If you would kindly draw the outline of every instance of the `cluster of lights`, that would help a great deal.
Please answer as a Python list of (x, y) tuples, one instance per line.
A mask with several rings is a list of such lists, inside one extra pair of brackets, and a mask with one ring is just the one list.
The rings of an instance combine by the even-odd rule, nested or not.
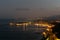
[(23, 23), (11, 23), (13, 22), (9, 23), (9, 25), (13, 25), (20, 26), (26, 26), (31, 25), (31, 22)]
[(11, 22), (11, 23), (8, 24), (13, 25), (15, 24)]
[(44, 24), (40, 24), (36, 23), (33, 25), (38, 26), (42, 26), (50, 28), (55, 26), (54, 25)]

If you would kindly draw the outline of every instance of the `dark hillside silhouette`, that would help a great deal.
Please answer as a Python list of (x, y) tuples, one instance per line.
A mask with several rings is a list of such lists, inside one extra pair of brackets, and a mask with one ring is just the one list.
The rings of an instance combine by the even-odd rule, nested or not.
[(60, 23), (54, 23), (55, 27), (52, 28), (52, 31), (55, 35), (56, 33), (56, 35), (60, 40)]

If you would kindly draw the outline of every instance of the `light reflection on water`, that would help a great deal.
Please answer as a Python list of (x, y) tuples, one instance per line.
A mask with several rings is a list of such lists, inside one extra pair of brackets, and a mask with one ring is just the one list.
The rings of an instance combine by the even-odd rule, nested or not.
[(45, 31), (45, 29), (47, 28), (38, 26), (30, 25), (28, 26), (10, 26), (10, 29), (13, 30), (15, 29), (17, 31), (32, 31), (33, 32), (38, 31), (36, 32), (41, 32)]
[(44, 27), (36, 26), (32, 25), (26, 26), (16, 26), (4, 25), (0, 25), (0, 31), (28, 31), (35, 32), (39, 32), (43, 33), (41, 32), (46, 31), (46, 28)]
[[(20, 36), (22, 36), (21, 38), (26, 38), (26, 39), (29, 39), (30, 38), (31, 40), (35, 40), (36, 39), (36, 40), (38, 39), (38, 40), (42, 38), (42, 34), (41, 33), (46, 30), (40, 27), (37, 27), (35, 26), (34, 25), (32, 26), (32, 25), (29, 25), (29, 26), (10, 26), (10, 25), (0, 25), (0, 32), (1, 34), (0, 35), (2, 35), (3, 36), (2, 38), (4, 37), (5, 38), (6, 37), (7, 38), (8, 35), (8, 38), (17, 38), (17, 39), (20, 38)], [(20, 33), (24, 31), (25, 33)], [(35, 32), (38, 32), (38, 33), (35, 33)], [(5, 34), (5, 36), (3, 34)], [(7, 34), (9, 34), (7, 35)], [(18, 35), (20, 35), (18, 36)], [(1, 38), (1, 36), (0, 37)], [(25, 36), (27, 36), (25, 37)], [(25, 28), (24, 28), (25, 27)], [(25, 31), (26, 31), (26, 32)], [(2, 32), (2, 33), (1, 32)], [(13, 36), (12, 35), (13, 35)], [(14, 36), (15, 36), (15, 37)], [(16, 36), (17, 36), (17, 37)], [(18, 38), (17, 37), (18, 37)], [(23, 40), (24, 40), (24, 39)]]

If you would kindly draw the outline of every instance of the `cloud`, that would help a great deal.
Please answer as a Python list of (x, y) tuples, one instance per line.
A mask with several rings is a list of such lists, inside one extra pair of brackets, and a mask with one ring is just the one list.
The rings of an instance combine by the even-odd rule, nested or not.
[(29, 11), (31, 9), (27, 8), (16, 8), (16, 11)]

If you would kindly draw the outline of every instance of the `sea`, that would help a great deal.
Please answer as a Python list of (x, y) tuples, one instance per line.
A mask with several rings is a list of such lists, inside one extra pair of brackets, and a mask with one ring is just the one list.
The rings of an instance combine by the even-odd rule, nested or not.
[(11, 22), (11, 19), (0, 19), (0, 40), (43, 40), (43, 37), (42, 32), (44, 31), (41, 27), (37, 29), (36, 26), (31, 25), (26, 27), (26, 29), (24, 31), (23, 28), (25, 26), (12, 26), (8, 24)]

